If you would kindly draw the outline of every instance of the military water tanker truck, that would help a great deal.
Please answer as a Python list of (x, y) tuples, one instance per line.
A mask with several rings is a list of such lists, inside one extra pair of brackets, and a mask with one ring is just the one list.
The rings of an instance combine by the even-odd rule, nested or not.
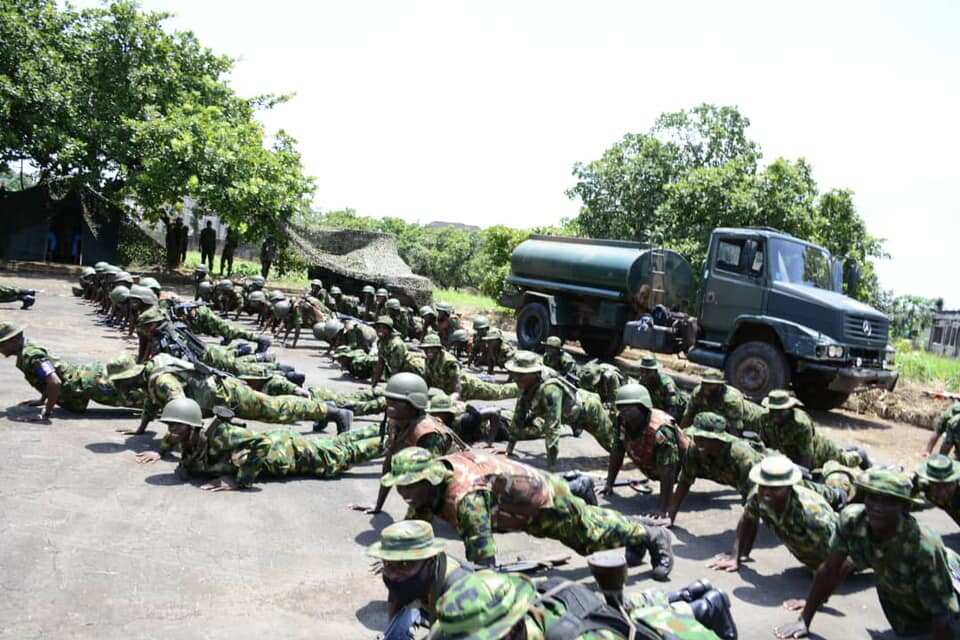
[(826, 249), (769, 228), (719, 228), (713, 231), (698, 290), (694, 290), (694, 272), (689, 262), (677, 252), (630, 242), (534, 236), (520, 244), (513, 253), (503, 305), (517, 310), (517, 336), (521, 349), (537, 349), (550, 334), (579, 342), (588, 355), (608, 360), (630, 347), (670, 354), (683, 354), (692, 362), (724, 370), (728, 381), (756, 401), (775, 388), (793, 388), (800, 399), (813, 408), (834, 409), (856, 391), (873, 387), (894, 388), (899, 374), (892, 370), (894, 350), (888, 346), (888, 318), (878, 311), (842, 294), (844, 282), (854, 288), (858, 274), (854, 267), (832, 257)]

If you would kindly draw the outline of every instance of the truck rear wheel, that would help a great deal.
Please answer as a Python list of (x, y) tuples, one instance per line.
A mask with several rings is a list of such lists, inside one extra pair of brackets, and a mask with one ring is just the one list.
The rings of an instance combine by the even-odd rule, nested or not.
[(585, 353), (591, 357), (603, 360), (611, 360), (617, 356), (623, 351), (624, 347), (622, 340), (622, 333), (615, 330), (583, 330), (580, 337), (579, 341)]
[(796, 382), (794, 386), (797, 396), (808, 408), (827, 411), (838, 408), (846, 402), (850, 394), (831, 390), (827, 387), (828, 381), (819, 376), (801, 376)]
[(725, 375), (729, 383), (738, 389), (751, 400), (760, 401), (772, 390), (789, 388), (790, 375), (787, 360), (778, 348), (766, 342), (752, 341), (739, 345), (727, 359), (725, 367)]
[(540, 302), (531, 302), (522, 307), (517, 317), (516, 333), (519, 347), (523, 350), (539, 351), (542, 349), (541, 344), (549, 337), (551, 326), (547, 308)]

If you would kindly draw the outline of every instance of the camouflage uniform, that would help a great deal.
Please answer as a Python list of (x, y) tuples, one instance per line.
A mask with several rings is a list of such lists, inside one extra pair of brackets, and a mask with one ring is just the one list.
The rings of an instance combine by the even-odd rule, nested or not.
[(207, 306), (198, 306), (193, 313), (187, 314), (187, 323), (191, 332), (202, 335), (220, 337), (227, 341), (244, 340), (256, 342), (257, 338), (256, 334), (251, 331), (239, 327), (221, 318)]
[(423, 358), (416, 356), (408, 350), (400, 335), (394, 334), (384, 339), (379, 339), (378, 344), (379, 359), (384, 363), (383, 377), (388, 378), (396, 373), (409, 372), (423, 376), (425, 372), (425, 363)]
[(745, 410), (745, 404), (748, 402), (738, 390), (729, 385), (725, 385), (725, 392), (723, 398), (718, 402), (713, 402), (702, 392), (703, 384), (696, 387), (692, 393), (681, 421), (684, 426), (691, 424), (696, 415), (702, 412), (711, 412), (723, 416), (727, 423), (728, 432), (738, 436), (744, 431)]
[(516, 352), (515, 348), (509, 344), (502, 338), (496, 352), (492, 354), (486, 353), (481, 363), (481, 366), (488, 366), (491, 368), (498, 368), (503, 369), (508, 361), (512, 359)]
[(955, 447), (960, 451), (960, 400), (940, 414), (934, 424), (934, 428), (938, 436), (943, 434), (944, 438), (943, 445), (951, 445)]
[(734, 488), (745, 498), (749, 495), (754, 486), (749, 477), (751, 469), (764, 458), (764, 454), (759, 452), (744, 441), (730, 435), (730, 445), (717, 457), (708, 456), (701, 447), (689, 447), (681, 472), (680, 479), (681, 484), (691, 485), (699, 478), (708, 479), (720, 484)]
[(388, 309), (386, 314), (393, 319), (394, 325), (394, 330), (400, 335), (402, 339), (409, 339), (411, 336), (411, 328), (410, 317), (406, 310), (401, 308), (402, 309)]
[(487, 400), (491, 401), (518, 398), (519, 388), (515, 383), (500, 384), (491, 382), (486, 382), (479, 377), (468, 372), (460, 371), (461, 398), (465, 400)]
[(239, 486), (250, 487), (259, 476), (284, 477), (290, 475), (304, 475), (330, 479), (340, 476), (352, 466), (383, 455), (376, 425), (346, 432), (333, 438), (307, 437), (286, 428), (265, 432), (256, 432), (242, 427), (221, 422), (215, 423), (201, 436), (198, 444), (181, 458), (180, 466), (192, 475), (217, 475), (234, 474)]
[(790, 410), (791, 418), (781, 424), (776, 423), (768, 412), (760, 421), (759, 434), (766, 446), (784, 454), (796, 464), (803, 466), (813, 463), (810, 469), (823, 467), (830, 459), (851, 467), (858, 467), (861, 462), (859, 455), (853, 451), (846, 451), (824, 436), (816, 432), (815, 425), (807, 413), (795, 407)]
[(831, 554), (842, 554), (850, 558), (856, 566), (873, 568), (879, 600), (884, 612), (894, 631), (899, 635), (910, 636), (929, 632), (931, 620), (946, 615), (955, 621), (960, 619), (960, 608), (951, 580), (960, 570), (960, 556), (945, 547), (939, 535), (918, 523), (911, 514), (903, 514), (897, 533), (890, 540), (880, 543), (874, 540), (870, 533), (864, 505), (852, 505), (843, 510), (836, 538), (831, 550)]
[(652, 382), (649, 376), (640, 381), (649, 392), (655, 408), (665, 411), (678, 419), (684, 414), (689, 399), (683, 392), (679, 391), (673, 378), (659, 370), (655, 376), (656, 382)]
[(461, 368), (460, 362), (453, 355), (441, 348), (432, 347), (423, 351), (427, 354), (425, 361), (425, 370), (423, 377), (429, 387), (441, 389), (449, 395), (454, 392), (460, 380)]
[(200, 360), (209, 366), (227, 373), (238, 376), (272, 376), (278, 369), (277, 363), (258, 361), (254, 355), (237, 356), (233, 348), (208, 344), (201, 355)]
[(376, 364), (378, 360), (377, 356), (368, 355), (364, 350), (354, 350), (349, 352), (349, 356), (346, 365), (346, 370), (349, 375), (359, 380), (367, 380), (371, 378)]
[(761, 500), (757, 488), (749, 493), (742, 518), (757, 521), (762, 518), (772, 529), (778, 538), (787, 548), (793, 556), (814, 572), (829, 555), (831, 548), (835, 545), (839, 521), (839, 516), (821, 495), (802, 486), (793, 486), (784, 511), (779, 515)]
[(142, 395), (135, 393), (123, 394), (110, 382), (106, 366), (99, 362), (80, 364), (68, 363), (49, 353), (47, 349), (35, 343), (27, 341), (17, 358), (16, 367), (23, 373), (28, 384), (43, 395), (46, 390), (46, 380), (51, 373), (56, 373), (62, 383), (58, 405), (71, 412), (80, 413), (85, 411), (90, 401), (106, 406), (138, 408), (144, 403)]
[(461, 364), (457, 358), (446, 350), (441, 349), (438, 356), (426, 359), (424, 379), (430, 387), (442, 389), (445, 393), (450, 394), (456, 390), (457, 382), (460, 386), (460, 396), (464, 401), (471, 400), (501, 400), (517, 397), (519, 390), (516, 384), (511, 383), (503, 385), (485, 382), (476, 376), (462, 370)]
[(560, 375), (577, 377), (579, 371), (579, 367), (575, 359), (568, 353), (560, 349), (549, 348), (544, 352), (543, 363), (547, 366), (557, 371)]
[(0, 284), (0, 303), (15, 302), (21, 300), (22, 293), (21, 289)]
[(592, 361), (581, 367), (579, 371), (578, 386), (582, 389), (598, 394), (604, 404), (610, 404), (615, 400), (617, 391), (628, 380), (619, 369), (614, 365), (607, 363)]
[[(551, 378), (543, 381), (533, 389), (525, 391), (518, 398), (510, 428), (511, 440), (533, 439), (543, 437), (548, 451), (558, 449), (560, 426), (565, 423), (574, 428), (588, 431), (607, 452), (613, 449), (615, 438), (613, 423), (597, 394), (575, 388), (569, 383), (559, 378)], [(539, 417), (543, 422), (534, 422)]]
[(323, 387), (310, 387), (308, 391), (311, 398), (319, 402), (333, 402), (337, 407), (350, 409), (355, 416), (364, 416), (382, 413), (386, 407), (386, 400), (381, 389), (365, 389), (349, 394), (342, 394)]

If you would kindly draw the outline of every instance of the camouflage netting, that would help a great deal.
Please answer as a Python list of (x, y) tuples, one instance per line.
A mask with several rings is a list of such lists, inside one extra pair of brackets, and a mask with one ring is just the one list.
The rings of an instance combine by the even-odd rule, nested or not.
[(398, 254), (395, 237), (389, 234), (354, 230), (311, 230), (288, 223), (287, 230), (292, 250), (300, 254), (307, 264), (309, 278), (320, 278), (327, 288), (334, 285), (339, 286), (346, 294), (359, 295), (362, 287), (367, 284), (387, 289), (404, 304), (416, 307), (431, 303), (433, 284), (428, 278), (414, 274)]

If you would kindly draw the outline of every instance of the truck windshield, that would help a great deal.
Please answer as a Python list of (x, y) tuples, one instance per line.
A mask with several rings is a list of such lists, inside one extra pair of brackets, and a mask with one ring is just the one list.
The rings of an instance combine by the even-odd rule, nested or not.
[(831, 259), (829, 254), (826, 250), (799, 243), (774, 238), (770, 243), (771, 249), (770, 253), (772, 274), (774, 281), (829, 290), (833, 290)]

